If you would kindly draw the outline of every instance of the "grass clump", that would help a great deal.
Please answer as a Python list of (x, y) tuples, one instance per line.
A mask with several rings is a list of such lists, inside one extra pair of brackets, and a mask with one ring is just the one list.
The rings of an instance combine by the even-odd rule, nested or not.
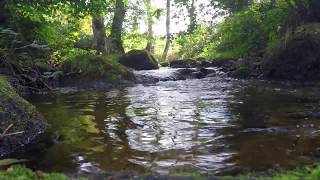
[(253, 174), (255, 173), (250, 174), (235, 176), (212, 176), (207, 174), (193, 173), (173, 173), (169, 175), (172, 177), (184, 178), (191, 179), (200, 180), (205, 179), (226, 180), (319, 180), (320, 178), (320, 166), (316, 166), (318, 167), (300, 169), (289, 171), (273, 172), (273, 173), (261, 175), (262, 174)]
[[(320, 179), (320, 166), (312, 168), (308, 168), (290, 171), (284, 172), (280, 172), (272, 173), (269, 175), (263, 175), (251, 174), (236, 176), (211, 176), (206, 174), (194, 173), (173, 173), (168, 176), (163, 177), (169, 179), (190, 179), (199, 180), (204, 179), (227, 180), (316, 180)], [(60, 173), (46, 173), (39, 171), (33, 171), (29, 169), (22, 166), (13, 166), (7, 170), (0, 173), (0, 180), (71, 180), (86, 180), (86, 178), (71, 178), (64, 175)], [(137, 179), (146, 179), (150, 178), (150, 176), (142, 176)], [(108, 177), (105, 178), (108, 179)], [(157, 177), (159, 176), (154, 176)]]
[(58, 173), (45, 173), (38, 171), (33, 171), (30, 169), (20, 166), (12, 166), (12, 167), (6, 170), (7, 171), (0, 172), (0, 180), (71, 180), (69, 179), (76, 180), (85, 180), (85, 178), (76, 179), (70, 178), (62, 174)]

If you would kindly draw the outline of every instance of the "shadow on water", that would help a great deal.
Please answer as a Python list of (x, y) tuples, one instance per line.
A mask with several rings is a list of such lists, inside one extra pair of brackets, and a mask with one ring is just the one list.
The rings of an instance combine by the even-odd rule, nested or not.
[(109, 171), (118, 170), (129, 170), (134, 169), (138, 171), (144, 171), (140, 167), (129, 162), (127, 160), (130, 155), (127, 136), (125, 132), (127, 128), (134, 128), (135, 125), (128, 120), (125, 113), (125, 109), (129, 102), (125, 97), (122, 92), (116, 90), (105, 93), (103, 92), (84, 92), (66, 95), (60, 94), (48, 97), (40, 96), (35, 96), (30, 98), (50, 123), (50, 127), (43, 142), (35, 147), (27, 155), (32, 157), (31, 166), (37, 169), (43, 169), (49, 171), (57, 171), (74, 173), (77, 172), (98, 172), (102, 169), (108, 169)]
[(232, 160), (236, 165), (232, 168), (250, 171), (262, 171), (273, 168), (285, 168), (289, 169), (312, 164), (318, 161), (320, 144), (319, 139), (320, 117), (318, 111), (320, 94), (317, 93), (318, 88), (295, 87), (286, 85), (276, 84), (272, 84), (264, 82), (251, 82), (233, 93), (234, 98), (229, 105), (230, 110), (234, 117), (233, 123), (236, 128), (228, 132), (231, 135), (226, 138), (226, 142), (234, 152)]
[(172, 172), (194, 172), (220, 174), (235, 174), (250, 171), (264, 171), (268, 169), (280, 167), (289, 169), (313, 163), (318, 161), (320, 144), (318, 131), (320, 127), (319, 100), (318, 87), (309, 87), (299, 88), (292, 86), (268, 82), (240, 81), (216, 77), (198, 80), (174, 81), (162, 82), (150, 85), (137, 85), (133, 87), (105, 92), (80, 92), (69, 94), (57, 94), (49, 96), (38, 96), (30, 97), (30, 101), (34, 103), (47, 119), (51, 126), (45, 139), (22, 156), (32, 160), (29, 166), (37, 169), (70, 173), (95, 173), (103, 171), (132, 171), (137, 173), (154, 172), (165, 174)]

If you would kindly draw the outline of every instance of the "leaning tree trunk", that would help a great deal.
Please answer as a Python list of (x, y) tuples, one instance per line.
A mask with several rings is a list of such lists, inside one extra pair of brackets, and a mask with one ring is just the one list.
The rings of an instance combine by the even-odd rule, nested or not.
[(147, 43), (146, 50), (152, 53), (154, 52), (153, 41), (153, 22), (151, 6), (151, 0), (145, 0), (145, 3), (147, 11), (147, 17), (148, 33), (148, 38), (147, 36), (148, 41)]
[(123, 0), (116, 0), (116, 4), (113, 21), (112, 24), (111, 33), (109, 37), (108, 36), (107, 51), (109, 53), (124, 53), (124, 49), (122, 43), (122, 28), (125, 16), (126, 10), (126, 8)]
[(170, 11), (171, 5), (170, 0), (167, 0), (167, 5), (166, 9), (167, 7), (166, 23), (166, 43), (164, 51), (162, 57), (163, 60), (167, 60), (167, 57), (170, 45), (170, 35), (171, 37), (170, 32)]
[(92, 48), (98, 51), (98, 53), (106, 53), (106, 35), (104, 22), (104, 18), (100, 16), (94, 16), (92, 19), (93, 37), (93, 39)]

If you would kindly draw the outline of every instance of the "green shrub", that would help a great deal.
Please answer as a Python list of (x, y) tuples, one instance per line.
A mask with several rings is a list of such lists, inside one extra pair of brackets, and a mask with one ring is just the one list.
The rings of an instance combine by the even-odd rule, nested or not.
[(256, 3), (248, 9), (239, 12), (225, 19), (223, 23), (219, 24), (217, 28), (217, 33), (214, 40), (218, 42), (215, 50), (219, 56), (230, 57), (244, 57), (261, 53), (266, 47), (270, 47), (276, 44), (287, 29), (287, 21), (290, 14), (290, 7), (286, 3), (281, 0), (277, 0), (275, 1), (264, 1), (260, 3)]
[(213, 33), (213, 29), (210, 27), (206, 25), (202, 25), (197, 27), (192, 34), (188, 33), (184, 34), (180, 34), (175, 40), (175, 41), (179, 46), (179, 57), (182, 59), (193, 58), (204, 57), (208, 57), (209, 55), (207, 49), (207, 47), (211, 45), (211, 41)]
[(205, 57), (208, 58), (236, 58), (259, 55), (263, 54), (264, 50), (275, 46), (279, 43), (281, 38), (288, 30), (291, 16), (292, 8), (286, 1), (280, 0), (271, 1), (268, 0), (255, 3), (248, 8), (226, 17), (222, 22), (212, 27), (203, 25), (198, 27), (192, 34), (183, 34), (176, 38), (176, 42), (180, 45), (180, 57), (184, 59), (189, 58)]

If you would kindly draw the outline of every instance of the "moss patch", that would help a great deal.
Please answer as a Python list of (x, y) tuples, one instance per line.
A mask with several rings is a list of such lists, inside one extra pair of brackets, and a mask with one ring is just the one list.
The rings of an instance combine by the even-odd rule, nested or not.
[[(62, 174), (56, 173), (45, 173), (38, 171), (39, 172), (35, 172), (29, 169), (25, 168), (21, 166), (13, 166), (6, 171), (4, 172), (0, 172), (0, 180), (69, 180), (73, 178), (69, 178)], [(82, 178), (78, 180), (85, 180), (85, 178)]]
[[(300, 180), (304, 179), (309, 180), (316, 180), (320, 179), (320, 166), (313, 168), (308, 168), (301, 170), (299, 170), (284, 172), (273, 173), (269, 175), (258, 175), (252, 174), (236, 176), (214, 176), (204, 175), (197, 173), (181, 173), (171, 174), (168, 176), (154, 176), (150, 175), (144, 176), (139, 176), (141, 177), (131, 175), (125, 176), (118, 176), (114, 174), (110, 176), (106, 175), (105, 177), (101, 176), (100, 179), (185, 179), (196, 180), (200, 179), (207, 180), (205, 179), (226, 180)], [(46, 173), (38, 171), (33, 171), (27, 168), (20, 166), (13, 166), (6, 171), (0, 172), (0, 180), (14, 180), (18, 179), (29, 180), (71, 180), (69, 179), (77, 180), (66, 176), (60, 173)], [(79, 178), (79, 180), (84, 180), (87, 178)]]
[(29, 143), (34, 140), (37, 136), (45, 130), (46, 124), (43, 117), (37, 112), (36, 108), (21, 97), (16, 93), (14, 88), (10, 84), (4, 77), (0, 76), (0, 132), (2, 133), (10, 125), (14, 125), (10, 129), (8, 133), (22, 132), (24, 133), (12, 136), (4, 137), (0, 143), (0, 157), (5, 156), (14, 151), (20, 147)]
[(110, 58), (107, 56), (87, 55), (83, 55), (67, 61), (62, 65), (62, 70), (67, 74), (74, 73), (78, 74), (81, 80), (88, 80), (86, 81), (95, 80), (101, 80), (107, 82), (112, 82), (124, 79), (127, 80), (133, 80), (134, 76), (132, 72), (127, 68), (117, 62), (117, 56), (113, 56)]

